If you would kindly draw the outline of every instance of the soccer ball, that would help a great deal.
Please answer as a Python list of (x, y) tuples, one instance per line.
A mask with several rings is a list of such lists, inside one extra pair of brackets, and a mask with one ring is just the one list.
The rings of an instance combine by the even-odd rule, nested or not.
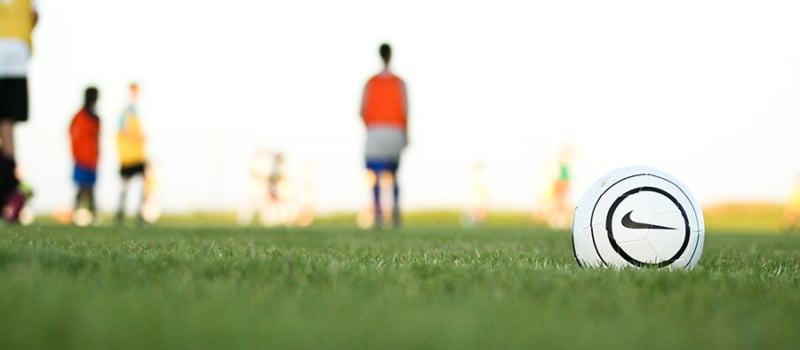
[(74, 211), (72, 216), (72, 220), (75, 225), (80, 227), (84, 227), (88, 226), (93, 223), (95, 219), (93, 213), (89, 210), (85, 208), (79, 208)]
[(597, 180), (577, 203), (573, 219), (572, 235), (573, 251), (579, 265), (587, 267), (629, 267), (680, 268), (693, 269), (702, 255), (705, 228), (702, 210), (695, 199), (683, 185), (671, 176), (659, 170), (643, 166), (634, 166), (613, 171)]

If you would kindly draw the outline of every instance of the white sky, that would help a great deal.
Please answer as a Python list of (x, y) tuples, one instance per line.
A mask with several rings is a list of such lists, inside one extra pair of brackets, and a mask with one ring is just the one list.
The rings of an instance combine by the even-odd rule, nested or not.
[(363, 129), (357, 117), (361, 90), (366, 79), (380, 68), (376, 47), (385, 40), (394, 46), (394, 70), (406, 80), (410, 93), (411, 143), (401, 167), (406, 208), (459, 207), (468, 199), (467, 176), (472, 163), (480, 159), (486, 163), (493, 207), (527, 209), (534, 205), (562, 144), (569, 142), (575, 148), (573, 196), (576, 200), (594, 179), (615, 168), (641, 163), (662, 169), (683, 181), (703, 204), (727, 200), (784, 200), (800, 167), (800, 20), (800, 3), (793, 1), (373, 1), (290, 1), (38, 0), (41, 21), (35, 32), (35, 53), (30, 66), (32, 120), (18, 128), (18, 157), (37, 193), (34, 208), (45, 210), (72, 204), (71, 163), (66, 129), (88, 83), (101, 88), (99, 112), (104, 122), (98, 192), (101, 209), (113, 209), (119, 187), (114, 131), (119, 114), (126, 103), (126, 85), (133, 78), (142, 84), (141, 116), (150, 140), (149, 153), (160, 169), (162, 205), (172, 211), (234, 208), (243, 196), (250, 160), (256, 147), (284, 150), (295, 169), (307, 162), (316, 163), (321, 208), (326, 211), (360, 208), (367, 199), (362, 176)]

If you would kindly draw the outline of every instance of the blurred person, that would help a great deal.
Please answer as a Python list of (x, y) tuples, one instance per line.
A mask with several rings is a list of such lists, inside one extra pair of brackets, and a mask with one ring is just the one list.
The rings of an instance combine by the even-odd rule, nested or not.
[(461, 223), (466, 226), (480, 225), (480, 224), (484, 223), (488, 214), (488, 187), (486, 182), (485, 169), (484, 163), (479, 161), (475, 163), (471, 172), (469, 182), (469, 192), (470, 196), (469, 201), (470, 205), (466, 216)]
[[(371, 190), (366, 201), (367, 205), (358, 212), (356, 218), (356, 222), (357, 226), (363, 229), (374, 227), (375, 219), (375, 212), (374, 197)], [(364, 174), (364, 183), (366, 187), (372, 189), (377, 180), (374, 172), (367, 170)]]
[(145, 200), (145, 176), (147, 164), (145, 153), (145, 139), (140, 122), (137, 105), (139, 94), (139, 85), (134, 82), (129, 85), (129, 104), (123, 111), (120, 117), (117, 135), (117, 142), (120, 165), (120, 173), (122, 184), (115, 220), (115, 224), (123, 224), (126, 216), (125, 212), (127, 201), (127, 195), (133, 179), (138, 177), (143, 183), (137, 207), (137, 222), (146, 223), (142, 215), (142, 211)]
[[(24, 226), (28, 226), (32, 224), (36, 219), (36, 215), (30, 206), (30, 202), (26, 201), (20, 210), (18, 214), (18, 218), (17, 223)], [(26, 176), (23, 168), (18, 165), (16, 169), (15, 173), (20, 182), (18, 188), (26, 197), (28, 200), (33, 195), (33, 191), (29, 184), (25, 180)]]
[(269, 175), (267, 179), (267, 192), (268, 204), (264, 211), (262, 211), (261, 219), (263, 226), (286, 225), (292, 223), (294, 215), (290, 203), (290, 197), (288, 180), (285, 157), (280, 151), (273, 156), (272, 162)]
[(15, 172), (16, 166), (14, 132), (14, 123), (28, 121), (28, 101), (27, 66), (32, 50), (32, 32), (38, 20), (38, 15), (33, 0), (1, 0), (0, 5), (0, 208), (2, 208), (2, 216), (5, 222), (14, 224), (19, 223), (20, 212), (25, 205), (26, 200), (33, 194), (27, 186), (20, 187), (20, 181)]
[[(379, 203), (377, 206), (381, 207), (380, 216), (377, 222), (381, 224), (390, 220), (392, 220), (393, 202), (394, 179), (391, 173), (385, 172), (378, 174), (368, 169), (364, 174), (364, 179), (368, 188), (373, 189), (377, 186), (379, 194)], [(356, 222), (359, 227), (365, 229), (379, 227), (383, 225), (376, 225), (376, 206), (374, 199), (374, 191), (370, 191), (369, 195), (368, 204), (362, 210), (357, 213)]]
[(78, 188), (73, 215), (73, 222), (80, 226), (85, 226), (96, 220), (97, 216), (94, 189), (97, 179), (97, 168), (99, 157), (100, 119), (96, 112), (96, 106), (99, 96), (99, 91), (94, 87), (90, 87), (85, 90), (84, 97), (84, 103), (82, 107), (73, 118), (69, 128), (73, 158), (75, 164), (73, 174), (73, 179)]
[(160, 219), (161, 213), (161, 209), (158, 198), (158, 189), (159, 185), (158, 174), (155, 164), (148, 162), (145, 169), (143, 189), (143, 199), (140, 212), (141, 218), (145, 223), (152, 224), (156, 223)]
[(563, 147), (557, 160), (553, 162), (548, 161), (545, 168), (551, 169), (552, 173), (542, 184), (540, 189), (538, 205), (531, 211), (531, 218), (535, 224), (545, 224), (554, 228), (564, 228), (569, 226), (571, 220), (572, 208), (569, 202), (569, 194), (571, 178), (571, 167), (572, 149), (568, 145)]
[(245, 198), (237, 214), (237, 220), (240, 225), (245, 226), (250, 224), (256, 212), (264, 213), (268, 204), (267, 203), (269, 198), (267, 189), (270, 176), (273, 159), (271, 153), (265, 149), (257, 149), (251, 163)]
[(316, 213), (317, 194), (316, 179), (316, 168), (313, 163), (306, 163), (302, 173), (297, 194), (297, 208), (295, 221), (299, 226), (304, 227), (311, 225), (315, 219)]
[(558, 162), (557, 169), (557, 174), (553, 183), (552, 208), (550, 215), (549, 224), (553, 227), (562, 228), (567, 227), (570, 223), (570, 216), (572, 211), (568, 199), (570, 187), (570, 178), (571, 174), (570, 165), (572, 154), (571, 147), (567, 145), (562, 148)]
[(536, 225), (542, 225), (540, 224), (548, 225), (551, 210), (553, 203), (553, 191), (549, 178), (545, 184), (537, 187), (537, 195), (538, 193), (536, 204), (531, 212), (531, 220)]
[(364, 89), (360, 114), (366, 128), (366, 140), (365, 155), (367, 172), (373, 174), (369, 177), (373, 196), (374, 220), (374, 228), (382, 228), (384, 214), (381, 199), (381, 179), (390, 182), (392, 189), (392, 223), (395, 228), (399, 227), (401, 222), (399, 204), (399, 187), (396, 177), (399, 166), (401, 153), (408, 143), (407, 127), (408, 111), (407, 90), (403, 80), (391, 72), (389, 66), (392, 54), (391, 47), (385, 43), (379, 46), (379, 53), (383, 63), (383, 70), (369, 79)]
[(795, 179), (792, 191), (789, 200), (784, 209), (781, 228), (787, 232), (797, 232), (800, 227), (800, 174), (798, 174)]

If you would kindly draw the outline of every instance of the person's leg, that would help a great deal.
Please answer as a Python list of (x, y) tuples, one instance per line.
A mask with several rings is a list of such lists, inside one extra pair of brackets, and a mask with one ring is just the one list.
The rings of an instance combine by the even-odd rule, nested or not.
[(92, 185), (87, 187), (87, 193), (89, 209), (96, 221), (97, 217), (97, 210), (95, 201), (94, 190), (94, 185)]
[(115, 216), (115, 220), (117, 224), (123, 224), (125, 217), (125, 211), (127, 199), (127, 194), (130, 182), (130, 178), (123, 176), (122, 179), (122, 186), (121, 190), (118, 204), (118, 208)]
[(143, 210), (146, 199), (146, 193), (145, 189), (146, 185), (146, 179), (144, 171), (139, 173), (139, 177), (141, 180), (141, 187), (138, 205), (136, 211), (137, 223), (141, 224), (147, 223), (143, 215)]
[(0, 117), (0, 195), (5, 196), (18, 187), (19, 181), (15, 173), (16, 164), (14, 154), (14, 140), (13, 133), (14, 121), (6, 118)]
[(91, 220), (89, 212), (87, 206), (88, 200), (88, 196), (85, 185), (78, 183), (77, 186), (77, 192), (75, 196), (75, 202), (72, 215), (72, 224), (79, 226), (84, 226), (88, 225)]
[(13, 159), (15, 150), (14, 149), (14, 141), (13, 134), (14, 120), (3, 117), (0, 117), (0, 150), (3, 156)]
[(374, 214), (374, 227), (378, 228), (382, 227), (383, 218), (382, 211), (380, 196), (380, 183), (379, 179), (380, 173), (372, 170), (367, 170), (370, 174), (369, 176), (371, 188), (372, 189)]
[(15, 173), (16, 166), (14, 128), (16, 122), (22, 122), (28, 120), (28, 102), (27, 79), (23, 77), (13, 78), (4, 77), (0, 79), (0, 191), (9, 194), (16, 191), (19, 185), (19, 180)]
[(393, 204), (392, 219), (392, 223), (394, 228), (399, 228), (401, 221), (399, 202), (399, 192), (400, 194), (399, 185), (396, 176), (396, 169), (390, 172), (391, 179), (392, 183)]
[(84, 187), (80, 185), (79, 184), (75, 198), (74, 211), (75, 211), (79, 210), (84, 202), (85, 194)]
[(28, 120), (28, 102), (27, 79), (23, 77), (13, 78), (3, 77), (0, 81), (0, 206), (3, 210), (3, 216), (9, 223), (18, 223), (19, 214), (31, 193), (20, 190), (20, 182), (16, 172), (14, 129), (15, 123)]

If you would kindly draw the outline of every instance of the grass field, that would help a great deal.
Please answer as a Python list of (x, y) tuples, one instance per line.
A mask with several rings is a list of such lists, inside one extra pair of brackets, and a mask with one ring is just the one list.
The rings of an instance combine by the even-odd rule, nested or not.
[(140, 228), (41, 226), (0, 228), (0, 349), (226, 349), (233, 348), (416, 349), (445, 348), (459, 349), (552, 348), (615, 349), (794, 349), (800, 342), (800, 235), (726, 234), (711, 232), (706, 239), (706, 251), (694, 271), (630, 270), (583, 270), (573, 260), (568, 232), (533, 228), (523, 225), (501, 225), (468, 229), (423, 222), (397, 231), (363, 231), (334, 221), (304, 229), (245, 229), (229, 227), (160, 226)]

